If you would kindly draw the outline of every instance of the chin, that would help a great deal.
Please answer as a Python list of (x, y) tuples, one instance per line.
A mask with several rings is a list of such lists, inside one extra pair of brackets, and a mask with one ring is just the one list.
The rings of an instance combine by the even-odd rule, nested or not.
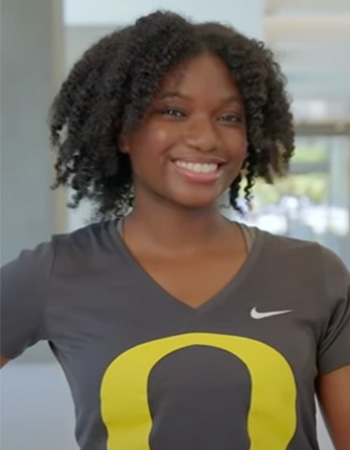
[(188, 209), (195, 210), (199, 210), (211, 208), (215, 207), (218, 203), (220, 195), (216, 196), (205, 196), (184, 195), (180, 196), (172, 197), (172, 202), (178, 206)]
[(220, 202), (222, 195), (225, 191), (225, 187), (223, 184), (214, 186), (185, 186), (178, 183), (174, 185), (163, 186), (163, 190), (157, 189), (158, 195), (169, 204), (171, 204), (176, 208), (183, 208), (193, 210), (202, 210), (215, 208)]

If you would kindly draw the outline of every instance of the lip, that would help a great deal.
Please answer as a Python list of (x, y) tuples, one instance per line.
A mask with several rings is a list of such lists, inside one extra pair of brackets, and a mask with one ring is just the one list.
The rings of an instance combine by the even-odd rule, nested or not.
[[(206, 184), (214, 183), (222, 174), (223, 170), (222, 168), (223, 162), (218, 162), (218, 160), (213, 158), (209, 159), (198, 158), (194, 159), (177, 158), (177, 159), (171, 161), (171, 165), (179, 174), (187, 180), (191, 182), (197, 183)], [(175, 164), (179, 160), (187, 162), (206, 164), (218, 164), (218, 168), (213, 172), (207, 173), (195, 172), (190, 170), (183, 167), (180, 167)]]

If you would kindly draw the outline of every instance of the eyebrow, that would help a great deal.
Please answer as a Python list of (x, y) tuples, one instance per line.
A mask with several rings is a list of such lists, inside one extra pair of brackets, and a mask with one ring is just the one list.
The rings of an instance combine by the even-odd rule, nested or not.
[(166, 92), (160, 95), (158, 98), (160, 100), (171, 98), (178, 98), (188, 100), (192, 99), (190, 97), (175, 91), (168, 91), (170, 92)]
[[(191, 97), (176, 91), (168, 91), (170, 92), (165, 92), (158, 97), (158, 100), (177, 98), (189, 101), (191, 100)], [(224, 99), (220, 102), (223, 104), (236, 103), (242, 104), (242, 99), (236, 95), (235, 94)]]

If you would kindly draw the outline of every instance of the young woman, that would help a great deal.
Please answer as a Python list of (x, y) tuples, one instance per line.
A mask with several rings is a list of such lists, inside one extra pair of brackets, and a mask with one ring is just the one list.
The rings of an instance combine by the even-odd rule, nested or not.
[(245, 180), (245, 198), (249, 204), (255, 177), (262, 177), (268, 182), (285, 173), (293, 151), (292, 119), (282, 74), (272, 55), (260, 42), (247, 38), (230, 28), (216, 23), (194, 24), (173, 13), (156, 12), (106, 37), (88, 50), (69, 74), (53, 104), (50, 121), (52, 142), (58, 153), (56, 185), (69, 185), (75, 192), (75, 206), (84, 198), (93, 201), (102, 220), (72, 233), (53, 237), (51, 241), (25, 252), (2, 270), (2, 353), (4, 362), (19, 355), (25, 348), (43, 339), (48, 341), (67, 378), (75, 404), (77, 421), (77, 440), (82, 450), (317, 450), (314, 395), (317, 391), (337, 450), (350, 450), (350, 345), (349, 274), (336, 255), (316, 244), (276, 236), (226, 220), (221, 213), (220, 199), (227, 190), (232, 208), (239, 210), (240, 184)]

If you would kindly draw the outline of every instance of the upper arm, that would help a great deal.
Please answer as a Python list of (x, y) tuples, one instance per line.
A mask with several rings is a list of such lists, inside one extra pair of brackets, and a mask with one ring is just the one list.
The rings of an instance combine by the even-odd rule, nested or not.
[(22, 252), (19, 257), (1, 268), (1, 340), (1, 352), (2, 356), (1, 363), (3, 364), (9, 359), (13, 359), (22, 353), (26, 348), (47, 337), (45, 320), (47, 295), (48, 276), (51, 270), (52, 262), (52, 244), (41, 244), (36, 249)]
[(341, 368), (319, 377), (317, 381), (317, 390), (318, 398), (323, 415), (330, 434), (337, 450), (350, 450), (350, 364)]
[(326, 250), (324, 279), (326, 283), (326, 302), (322, 302), (323, 308), (322, 332), (319, 337), (317, 358), (318, 364), (318, 376), (316, 387), (319, 402), (326, 424), (337, 450), (350, 450), (350, 444), (350, 325), (350, 278), (348, 270), (336, 255)]

